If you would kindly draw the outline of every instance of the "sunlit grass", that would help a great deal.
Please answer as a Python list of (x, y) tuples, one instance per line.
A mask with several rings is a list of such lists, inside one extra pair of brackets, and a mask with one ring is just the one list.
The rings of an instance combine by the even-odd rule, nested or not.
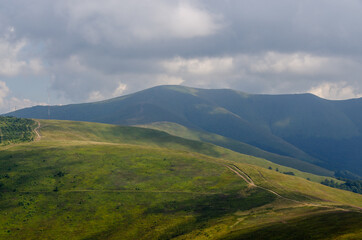
[[(362, 207), (362, 199), (361, 195), (324, 186), (296, 176), (290, 176), (255, 165), (250, 165), (255, 158), (240, 154), (204, 143), (177, 138), (161, 132), (139, 128), (123, 127), (101, 124), (61, 121), (41, 121), (41, 141), (1, 147), (0, 158), (0, 181), (1, 185), (0, 198), (0, 239), (168, 239), (176, 237), (182, 239), (213, 239), (222, 238), (231, 234), (252, 234), (266, 228), (266, 233), (283, 218), (305, 228), (311, 227), (302, 220), (308, 216), (311, 220), (327, 212), (336, 211), (336, 218), (348, 220), (352, 225), (346, 230), (340, 229), (340, 234), (353, 234), (357, 236), (353, 227), (361, 215), (344, 215), (339, 218), (340, 208), (354, 212), (360, 211), (355, 206)], [(252, 178), (257, 185), (270, 189), (291, 200), (280, 198), (267, 190), (248, 186), (243, 180), (224, 165), (235, 164)], [(323, 222), (317, 222), (317, 226), (328, 231)]]

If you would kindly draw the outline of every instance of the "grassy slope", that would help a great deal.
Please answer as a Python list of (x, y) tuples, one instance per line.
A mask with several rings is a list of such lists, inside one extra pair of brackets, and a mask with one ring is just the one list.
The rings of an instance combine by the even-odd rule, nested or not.
[[(312, 217), (308, 216), (302, 216), (299, 218), (291, 220), (283, 220), (284, 222), (275, 223), (261, 229), (255, 228), (251, 232), (249, 228), (247, 231), (241, 230), (230, 233), (227, 237), (221, 237), (225, 240), (233, 240), (242, 239), (246, 240), (265, 239), (273, 240), (274, 239), (292, 240), (317, 239), (359, 239), (361, 232), (355, 229), (356, 225), (360, 225), (362, 221), (362, 215), (357, 213), (349, 212), (338, 213), (330, 212), (317, 215)], [(321, 222), (324, 223), (321, 228)]]
[[(362, 99), (357, 99), (345, 101), (332, 101), (321, 99), (310, 94), (272, 95), (253, 95), (225, 89), (214, 90), (208, 89), (197, 89), (179, 86), (158, 86), (153, 88), (125, 96), (95, 103), (77, 104), (50, 107), (51, 118), (56, 119), (99, 122), (104, 123), (129, 125), (144, 124), (161, 121), (174, 122), (192, 128), (214, 133), (255, 146), (263, 150), (309, 162), (333, 170), (346, 170), (362, 176), (362, 164), (360, 160), (362, 139), (361, 133), (362, 125), (362, 118), (359, 110), (362, 103)], [(38, 106), (16, 111), (8, 114), (21, 117), (48, 119), (48, 106)]]
[[(239, 140), (259, 147), (274, 152), (293, 157), (310, 162), (318, 161), (284, 140), (275, 136), (268, 130), (256, 125), (251, 121), (247, 121), (241, 117), (199, 96), (201, 89), (195, 89), (179, 86), (159, 86), (122, 97), (94, 103), (76, 104), (61, 106), (54, 106), (50, 107), (51, 119), (66, 120), (85, 121), (103, 123), (129, 125), (144, 124), (161, 121), (175, 122), (185, 126), (197, 128)], [(9, 114), (19, 117), (24, 117), (48, 119), (48, 107), (40, 106), (29, 108), (16, 111)], [(225, 123), (222, 125), (218, 124), (221, 122)]]
[[(167, 239), (173, 237), (186, 238), (215, 238), (228, 236), (231, 231), (238, 235), (251, 233), (279, 223), (281, 216), (289, 221), (302, 221), (301, 217), (323, 216), (327, 212), (339, 217), (343, 212), (336, 207), (357, 211), (352, 206), (362, 207), (362, 197), (356, 194), (331, 188), (296, 177), (289, 176), (241, 162), (249, 162), (254, 159), (237, 153), (233, 155), (227, 150), (220, 152), (221, 148), (206, 144), (174, 137), (154, 130), (89, 123), (53, 121), (41, 121), (41, 141), (25, 144), (14, 145), (1, 148), (0, 157), (1, 194), (0, 201), (0, 238), (15, 239), (24, 238), (33, 239), (46, 238), (65, 239), (74, 238), (97, 239), (118, 239), (122, 237), (128, 239)], [(311, 204), (310, 205), (279, 198), (267, 191), (259, 188), (248, 188), (242, 180), (223, 165), (230, 163), (234, 156), (238, 162), (238, 167), (248, 173), (257, 184), (274, 190), (288, 197)], [(352, 222), (361, 217), (356, 212), (357, 216), (344, 217), (351, 222), (348, 233), (358, 237), (358, 224)], [(211, 156), (225, 157), (230, 159), (215, 158)], [(289, 224), (284, 225), (287, 229)]]
[(293, 158), (279, 155), (273, 153), (267, 152), (255, 147), (238, 141), (215, 134), (191, 129), (183, 126), (176, 123), (166, 122), (157, 122), (149, 124), (143, 125), (138, 126), (164, 131), (172, 135), (177, 136), (188, 139), (200, 141), (207, 142), (241, 153), (265, 159), (275, 163), (297, 169), (301, 171), (326, 176), (332, 176), (334, 173), (331, 171), (312, 164), (310, 163)]
[[(1, 152), (1, 176), (6, 172), (10, 176), (1, 180), (4, 185), (1, 200), (0, 238), (29, 239), (104, 238), (122, 236), (127, 239), (147, 239), (187, 232), (202, 225), (212, 226), (213, 222), (224, 216), (240, 209), (244, 210), (262, 205), (272, 201), (274, 197), (269, 193), (257, 189), (248, 191), (244, 182), (226, 168), (204, 156), (148, 147), (127, 145), (89, 142), (68, 142), (66, 145), (41, 141), (39, 143), (15, 146)], [(250, 193), (250, 199), (243, 198), (239, 191)], [(232, 201), (235, 205), (228, 205)]]
[(280, 172), (294, 172), (296, 176), (307, 178), (313, 181), (320, 182), (329, 177), (320, 176), (300, 171), (271, 162), (264, 159), (251, 156), (239, 153), (211, 144), (198, 141), (190, 140), (178, 137), (172, 136), (164, 132), (148, 129), (133, 127), (125, 127), (113, 125), (94, 123), (50, 120), (42, 121), (42, 131), (46, 133), (44, 140), (50, 141), (54, 140), (59, 141), (63, 141), (67, 143), (70, 138), (73, 141), (87, 141), (91, 140), (97, 142), (103, 142), (122, 143), (135, 144), (156, 147), (169, 148), (184, 151), (189, 151), (196, 152), (210, 156), (215, 157), (228, 159), (234, 161), (257, 165), (266, 168), (271, 167), (274, 169), (278, 168)]

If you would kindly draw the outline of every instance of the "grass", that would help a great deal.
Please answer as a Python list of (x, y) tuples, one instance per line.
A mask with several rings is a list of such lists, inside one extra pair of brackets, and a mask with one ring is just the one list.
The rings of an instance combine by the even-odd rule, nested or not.
[(362, 215), (354, 212), (326, 212), (328, 213), (323, 213), (316, 216), (308, 216), (282, 222), (278, 222), (250, 230), (250, 229), (233, 232), (226, 237), (221, 239), (228, 240), (233, 240), (240, 239), (251, 240), (266, 239), (275, 240), (279, 239), (288, 240), (322, 239), (360, 239), (362, 236), (361, 224), (362, 220)]
[[(0, 175), (8, 174), (10, 178), (2, 178), (1, 208), (0, 233), (1, 238), (17, 239), (26, 237), (31, 239), (42, 238), (99, 238), (123, 235), (133, 239), (139, 239), (156, 226), (164, 229), (152, 237), (161, 237), (189, 231), (196, 224), (201, 228), (213, 220), (241, 209), (256, 207), (272, 201), (274, 197), (267, 192), (258, 190), (250, 193), (248, 198), (242, 197), (241, 192), (248, 191), (245, 183), (234, 174), (207, 156), (184, 152), (176, 152), (172, 150), (125, 144), (116, 144), (83, 142), (85, 143), (74, 142), (62, 147), (54, 142), (41, 141), (33, 144), (18, 145), (0, 152), (1, 166)], [(234, 204), (222, 205), (233, 200)]]
[(257, 185), (273, 190), (284, 196), (298, 200), (305, 201), (312, 203), (323, 203), (323, 205), (348, 205), (360, 208), (362, 207), (361, 195), (343, 190), (331, 188), (315, 182), (307, 181), (303, 178), (287, 175), (270, 170), (247, 164), (236, 164), (252, 178)]
[[(307, 222), (316, 221), (315, 227), (326, 227), (324, 222), (316, 220), (330, 212), (335, 212), (335, 217), (343, 219), (345, 211), (355, 213), (347, 218), (351, 226), (361, 218), (358, 207), (362, 208), (362, 196), (341, 190), (335, 189), (294, 176), (286, 175), (251, 164), (254, 160), (263, 161), (209, 144), (179, 138), (155, 130), (90, 123), (42, 120), (40, 132), (42, 136), (40, 141), (0, 147), (0, 239), (168, 239), (172, 238), (185, 239), (212, 239), (251, 234), (265, 230), (267, 235), (270, 227), (276, 226), (283, 232), (283, 227), (276, 225), (282, 217), (308, 230), (312, 226), (304, 224), (304, 218), (309, 217)], [(280, 198), (268, 190), (248, 186), (240, 177), (224, 166), (232, 164), (236, 165), (250, 176), (257, 185), (270, 189), (298, 202)], [(350, 234), (357, 236), (354, 227), (340, 227), (339, 236)]]
[[(220, 135), (211, 133), (188, 128), (183, 126), (176, 123), (168, 122), (156, 122), (145, 125), (140, 125), (138, 126), (148, 128), (166, 132), (172, 135), (192, 140), (207, 142), (244, 154), (253, 156), (264, 159), (282, 166), (287, 166), (305, 172), (316, 174), (316, 175), (333, 176), (333, 171), (328, 170), (313, 164), (294, 158), (280, 155), (268, 152), (258, 148), (245, 143), (240, 142)], [(262, 165), (265, 167), (265, 164)]]
[(34, 149), (25, 148), (21, 146), (13, 148), (12, 151), (2, 151), (0, 155), (2, 170), (0, 175), (8, 174), (9, 178), (3, 179), (3, 183), (8, 191), (15, 189), (19, 191), (52, 191), (57, 185), (59, 189), (111, 189), (128, 190), (143, 189), (159, 191), (181, 191), (185, 190), (198, 192), (201, 186), (203, 191), (208, 190), (213, 193), (213, 188), (223, 191), (223, 186), (238, 186), (239, 179), (234, 176), (234, 182), (220, 182), (219, 176), (223, 173), (231, 175), (226, 168), (219, 169), (220, 165), (216, 163), (211, 163), (205, 158), (201, 160), (191, 154), (162, 149), (157, 149), (128, 145), (98, 144), (77, 145), (61, 147), (55, 145), (39, 146)]
[[(280, 172), (292, 172), (297, 176), (314, 181), (319, 183), (326, 179), (333, 179), (338, 182), (342, 183), (341, 181), (331, 178), (305, 172), (299, 170), (274, 163), (265, 159), (256, 157), (232, 151), (228, 149), (211, 144), (195, 140), (191, 140), (171, 135), (167, 133), (156, 130), (136, 127), (127, 127), (105, 124), (83, 122), (48, 120), (40, 120), (42, 127), (41, 131), (44, 135), (43, 140), (50, 141), (54, 140), (58, 142), (63, 141), (65, 145), (69, 140), (74, 141), (88, 141), (99, 142), (135, 144), (144, 146), (148, 146), (166, 148), (180, 151), (195, 152), (214, 157), (228, 159), (233, 161), (257, 165), (265, 168), (272, 167), (274, 170), (278, 168)], [(329, 172), (325, 172), (328, 177)]]

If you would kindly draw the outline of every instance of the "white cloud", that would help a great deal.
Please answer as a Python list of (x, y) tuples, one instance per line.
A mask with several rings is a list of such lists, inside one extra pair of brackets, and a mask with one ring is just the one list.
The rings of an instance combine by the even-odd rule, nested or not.
[(268, 52), (261, 55), (256, 55), (252, 56), (248, 55), (242, 55), (240, 60), (244, 63), (249, 65), (248, 67), (251, 72), (262, 73), (271, 73), (275, 74), (284, 73), (288, 73), (308, 75), (314, 74), (323, 69), (326, 65), (330, 64), (331, 60), (326, 57), (316, 56), (306, 53), (292, 53), (286, 54), (275, 52)]
[(345, 82), (333, 83), (325, 82), (316, 86), (311, 88), (308, 92), (323, 98), (328, 99), (337, 100), (354, 98), (358, 98), (362, 97), (362, 94), (358, 93), (356, 93), (356, 89), (351, 86), (350, 86)]
[(25, 41), (21, 41), (16, 43), (11, 43), (5, 40), (0, 38), (0, 75), (5, 76), (13, 76), (19, 74), (22, 69), (26, 66), (26, 62), (21, 60), (18, 60), (18, 55), (21, 49), (26, 45)]
[(5, 35), (4, 37), (0, 37), (0, 76), (10, 77), (15, 76), (21, 74), (36, 74), (40, 73), (43, 69), (42, 63), (39, 58), (23, 59), (21, 57), (21, 52), (27, 45), (27, 41), (23, 39), (14, 42), (10, 40), (9, 34), (14, 33), (14, 28), (11, 27)]
[(179, 85), (183, 83), (185, 81), (180, 77), (171, 76), (163, 74), (162, 74), (157, 76), (156, 77), (156, 81), (155, 79), (154, 85)]
[(89, 93), (88, 101), (98, 101), (103, 100), (106, 98), (99, 92), (101, 91), (93, 91)]
[(14, 97), (10, 97), (6, 102), (10, 109), (8, 110), (14, 111), (12, 110), (20, 109), (37, 105), (47, 105), (47, 103), (41, 102), (35, 102), (29, 99), (21, 99)]
[(30, 59), (28, 63), (28, 69), (35, 74), (37, 74), (41, 73), (44, 69), (42, 62), (40, 58), (32, 58), (34, 59)]
[[(188, 3), (180, 3), (177, 7), (172, 9), (164, 19), (157, 23), (158, 26), (161, 22), (166, 23), (168, 22), (170, 24), (165, 24), (160, 32), (165, 33), (169, 32), (172, 36), (183, 38), (189, 38), (201, 36), (205, 36), (213, 34), (220, 28), (220, 25), (216, 23), (212, 16), (205, 11), (199, 9), (193, 6)], [(163, 33), (159, 35), (164, 35)]]
[(4, 107), (4, 103), (5, 99), (9, 93), (9, 89), (6, 84), (5, 82), (0, 81), (0, 108), (3, 107)]
[(96, 68), (92, 68), (80, 55), (71, 55), (68, 59), (54, 63), (51, 68), (54, 75), (52, 88), (63, 94), (65, 98), (69, 98), (73, 100), (84, 101), (98, 101), (122, 95), (127, 89), (128, 85), (121, 80), (125, 78), (122, 73), (108, 73)]
[(213, 34), (221, 27), (219, 16), (214, 16), (203, 9), (199, 8), (187, 1), (168, 1), (164, 0), (144, 1), (135, 1), (124, 3), (123, 1), (111, 0), (102, 1), (102, 5), (96, 0), (78, 1), (74, 2), (69, 0), (64, 2), (58, 3), (59, 7), (59, 14), (66, 14), (68, 18), (68, 28), (81, 34), (85, 40), (93, 44), (98, 44), (105, 40), (118, 46), (127, 43), (131, 43), (135, 40), (147, 40), (175, 38), (179, 38), (184, 39), (205, 36)]
[[(65, 98), (74, 101), (96, 101), (110, 98), (158, 85), (178, 85), (182, 84), (195, 87), (216, 88), (230, 88), (253, 93), (268, 93), (272, 94), (308, 92), (312, 90), (318, 95), (335, 99), (346, 98), (358, 96), (359, 90), (355, 88), (361, 83), (355, 81), (354, 76), (362, 74), (361, 64), (350, 59), (320, 56), (301, 52), (288, 54), (273, 52), (269, 52), (262, 54), (241, 54), (219, 57), (184, 58), (180, 57), (168, 59), (152, 59), (155, 65), (149, 64), (154, 67), (144, 71), (139, 66), (144, 62), (134, 61), (128, 61), (126, 66), (121, 66), (125, 62), (120, 62), (121, 71), (115, 66), (115, 71), (111, 72), (93, 66), (81, 55), (72, 55), (66, 61), (53, 62), (52, 69), (56, 76), (52, 88), (64, 94)], [(326, 86), (318, 94), (316, 88), (320, 82), (337, 83), (343, 81), (348, 83), (341, 91), (326, 95)], [(347, 79), (346, 68), (351, 74), (351, 80)], [(347, 86), (353, 87), (355, 91), (349, 91)], [(337, 88), (331, 85), (331, 89)]]
[[(46, 0), (37, 0), (26, 9), (19, 8), (27, 2), (20, 0), (7, 3), (0, 11), (0, 21), (1, 29), (7, 29), (7, 33), (0, 37), (0, 79), (7, 82), (23, 78), (20, 82), (24, 83), (30, 74), (38, 74), (43, 71), (56, 76), (52, 83), (52, 90), (59, 92), (59, 101), (76, 102), (106, 99), (161, 84), (183, 84), (194, 87), (217, 88), (231, 88), (253, 93), (282, 93), (316, 91), (321, 95), (328, 90), (319, 83), (336, 84), (341, 81), (347, 82), (344, 90), (331, 95), (346, 96), (357, 96), (359, 91), (356, 87), (361, 85), (359, 78), (362, 74), (360, 43), (362, 31), (352, 23), (361, 18), (355, 5), (350, 3), (338, 3), (335, 9), (325, 2), (316, 4), (327, 9), (333, 9), (341, 14), (328, 11), (310, 11), (314, 2), (303, 3), (259, 1), (228, 1), (224, 3), (217, 1), (191, 0), (146, 0), (106, 0), (101, 2), (97, 0), (69, 0), (50, 2)], [(37, 57), (27, 57), (26, 54), (40, 53)], [(8, 9), (20, 9), (13, 13)], [(355, 18), (346, 13), (352, 11)], [(324, 20), (321, 25), (321, 15)], [(37, 83), (46, 81), (42, 79)]]
[(28, 99), (21, 99), (14, 97), (9, 96), (11, 92), (9, 88), (7, 86), (5, 82), (1, 81), (0, 82), (0, 112), (8, 112), (23, 108), (32, 106), (37, 105), (45, 105), (45, 103), (41, 103), (32, 101)]
[(180, 72), (193, 74), (200, 75), (204, 75), (220, 73), (224, 73), (232, 70), (233, 66), (233, 57), (207, 58), (200, 58), (186, 59), (178, 57), (164, 62), (162, 62), (162, 66), (168, 71), (173, 72)]
[(119, 82), (121, 83), (118, 83), (118, 86), (114, 91), (112, 95), (115, 97), (122, 95), (127, 88), (127, 85), (123, 83)]

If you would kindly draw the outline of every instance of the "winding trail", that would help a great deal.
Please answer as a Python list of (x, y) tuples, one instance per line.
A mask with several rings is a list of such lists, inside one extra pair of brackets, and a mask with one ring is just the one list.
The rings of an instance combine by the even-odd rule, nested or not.
[[(243, 171), (237, 166), (231, 163), (223, 165), (227, 168), (241, 178), (247, 183), (250, 188), (257, 188), (262, 189), (269, 192), (273, 194), (280, 199), (281, 199), (295, 203), (295, 206), (293, 203), (293, 208), (306, 207), (314, 207), (318, 209), (318, 212), (327, 212), (331, 211), (334, 212), (338, 211), (343, 212), (357, 212), (362, 213), (362, 208), (357, 206), (350, 205), (348, 206), (354, 208), (352, 209), (348, 208), (344, 208), (344, 206), (342, 206), (337, 202), (333, 202), (337, 205), (327, 205), (322, 203), (315, 203), (299, 201), (291, 198), (285, 197), (274, 191), (270, 189), (256, 185), (249, 175)], [(242, 222), (245, 219), (243, 218), (237, 218), (236, 222), (229, 227), (233, 228)], [(279, 220), (282, 223), (286, 224), (286, 219), (281, 216)], [(258, 171), (259, 173), (264, 180), (268, 182), (268, 180), (263, 176), (259, 170)], [(290, 206), (285, 207), (290, 209)], [(259, 214), (265, 214), (260, 212)]]
[(227, 168), (236, 174), (240, 177), (247, 183), (248, 183), (249, 186), (252, 186), (257, 187), (254, 182), (250, 179), (249, 179), (244, 176), (244, 172), (240, 171), (237, 170), (231, 167), (226, 165)]
[(270, 189), (256, 185), (250, 177), (238, 167), (236, 165), (232, 164), (233, 165), (225, 165), (228, 169), (235, 173), (247, 183), (250, 187), (254, 187), (262, 189), (267, 191), (282, 199), (290, 201), (307, 206), (311, 206), (328, 208), (337, 209), (335, 210), (349, 211), (349, 210), (337, 207), (332, 206), (328, 206), (320, 204), (314, 203), (308, 203), (289, 198), (285, 197), (274, 191)]
[(33, 120), (38, 123), (38, 125), (34, 130), (34, 131), (37, 136), (35, 140), (36, 141), (37, 141), (41, 140), (41, 136), (39, 132), (39, 130), (41, 126), (40, 122), (37, 120)]
[[(285, 200), (290, 201), (306, 206), (320, 207), (325, 208), (343, 211), (348, 212), (353, 211), (351, 210), (336, 206), (333, 206), (316, 203), (311, 203), (299, 201), (291, 198), (285, 197), (274, 191), (270, 189), (256, 185), (252, 179), (243, 171), (237, 166), (233, 164), (229, 165), (224, 165), (230, 170), (235, 173), (247, 183), (250, 187), (254, 187), (262, 189), (271, 193), (280, 198)], [(360, 207), (349, 205), (352, 207), (359, 210), (357, 211), (361, 213), (362, 208)], [(262, 176), (265, 180), (264, 176)]]

